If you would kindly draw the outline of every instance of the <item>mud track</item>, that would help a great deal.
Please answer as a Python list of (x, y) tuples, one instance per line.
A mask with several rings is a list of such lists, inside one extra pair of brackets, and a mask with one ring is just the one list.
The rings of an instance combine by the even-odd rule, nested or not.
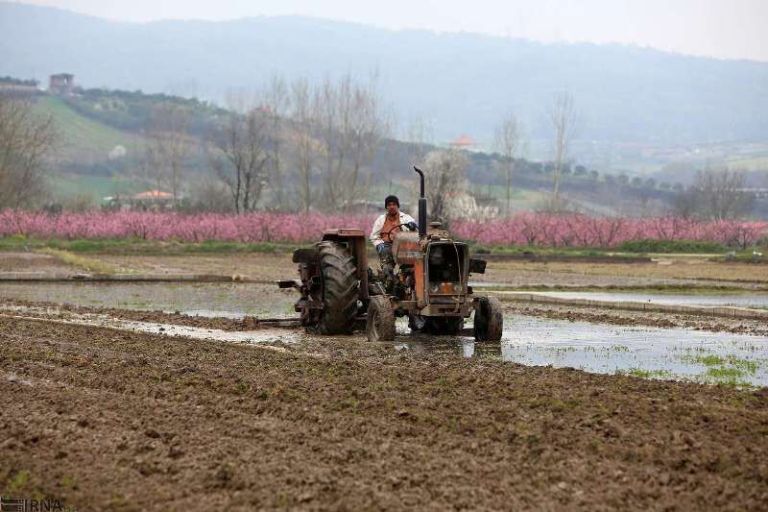
[[(201, 328), (218, 329), (228, 331), (245, 331), (258, 329), (262, 326), (257, 318), (250, 316), (246, 316), (240, 319), (234, 318), (198, 316), (174, 312), (135, 310), (100, 307), (93, 307), (16, 299), (3, 299), (0, 308), (6, 307), (17, 307), (24, 308), (23, 316), (54, 320), (59, 319), (67, 320), (73, 314), (87, 314), (102, 315), (112, 318)], [(26, 310), (28, 307), (34, 311)]]
[[(551, 304), (530, 304), (507, 301), (501, 296), (505, 313), (510, 313), (555, 319), (627, 326), (644, 326), (666, 328), (686, 328), (705, 331), (768, 336), (768, 326), (761, 320), (745, 319), (688, 314), (673, 314), (664, 312), (642, 311), (634, 311), (602, 308), (591, 306)], [(241, 319), (218, 317), (208, 317), (158, 311), (131, 310), (126, 309), (84, 306), (6, 298), (2, 302), (5, 307), (35, 308), (43, 311), (36, 313), (25, 311), (23, 316), (33, 316), (45, 319), (68, 319), (71, 313), (105, 315), (112, 318), (232, 331), (245, 331), (258, 329), (262, 327), (257, 317), (247, 316)]]
[(768, 498), (768, 390), (751, 391), (583, 373), (429, 354), (397, 352), (392, 345), (370, 345), (356, 338), (322, 340), (308, 347), (288, 347), (288, 352), (30, 320), (0, 318), (0, 486), (21, 496), (50, 495), (79, 510), (249, 510), (255, 508), (414, 509), (763, 510)]

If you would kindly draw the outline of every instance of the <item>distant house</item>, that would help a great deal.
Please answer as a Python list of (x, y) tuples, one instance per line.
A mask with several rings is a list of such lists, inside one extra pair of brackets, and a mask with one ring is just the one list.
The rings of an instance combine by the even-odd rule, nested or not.
[(119, 195), (106, 197), (102, 199), (102, 208), (106, 210), (115, 211), (168, 211), (173, 209), (173, 194), (159, 190), (149, 190), (129, 196), (123, 196)]
[(450, 146), (455, 149), (470, 150), (474, 149), (477, 144), (473, 138), (465, 134), (463, 134), (458, 137), (449, 143)]
[(131, 197), (135, 200), (148, 200), (157, 201), (168, 200), (172, 200), (173, 197), (171, 193), (166, 192), (159, 190), (149, 190), (144, 192), (138, 193)]
[(54, 74), (49, 76), (49, 92), (52, 94), (63, 96), (71, 95), (74, 89), (74, 75), (67, 73), (62, 73), (58, 74)]
[(133, 195), (130, 200), (132, 210), (151, 211), (164, 211), (173, 209), (173, 194), (159, 190), (150, 190)]

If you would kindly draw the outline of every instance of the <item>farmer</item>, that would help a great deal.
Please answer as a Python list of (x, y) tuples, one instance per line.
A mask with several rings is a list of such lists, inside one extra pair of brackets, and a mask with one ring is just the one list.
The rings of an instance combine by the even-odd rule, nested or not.
[(392, 252), (393, 233), (400, 231), (414, 231), (418, 229), (416, 222), (411, 216), (399, 210), (400, 205), (398, 197), (390, 195), (385, 198), (385, 206), (386, 212), (378, 217), (374, 223), (370, 237), (371, 241), (375, 247), (383, 268), (393, 271), (394, 263)]

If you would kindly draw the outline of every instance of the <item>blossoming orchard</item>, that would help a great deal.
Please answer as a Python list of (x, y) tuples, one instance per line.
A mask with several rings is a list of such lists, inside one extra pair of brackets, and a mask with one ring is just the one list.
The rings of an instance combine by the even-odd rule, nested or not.
[[(291, 214), (259, 212), (242, 215), (157, 213), (149, 212), (98, 212), (53, 214), (7, 210), (0, 213), (0, 236), (22, 236), (46, 239), (114, 239), (129, 238), (149, 240), (191, 242), (220, 241), (251, 243), (267, 242), (292, 243), (316, 241), (323, 230), (333, 227), (361, 228), (367, 231), (373, 223), (374, 216), (347, 215)], [(728, 221), (702, 221), (673, 217), (641, 218), (597, 217), (575, 214), (522, 213), (511, 217), (488, 220), (457, 220), (452, 223), (451, 230), (459, 238), (492, 246), (526, 245), (552, 247), (588, 247), (611, 248), (629, 240), (686, 240), (715, 242), (736, 248), (747, 248), (768, 236), (768, 222)]]

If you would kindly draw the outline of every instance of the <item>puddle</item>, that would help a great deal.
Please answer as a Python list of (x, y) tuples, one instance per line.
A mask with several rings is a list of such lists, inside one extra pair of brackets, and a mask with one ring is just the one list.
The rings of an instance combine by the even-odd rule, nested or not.
[(59, 283), (0, 283), (0, 297), (33, 301), (42, 301), (81, 306), (153, 311), (182, 312), (193, 315), (238, 318), (245, 316), (278, 317), (296, 317), (293, 306), (297, 298), (295, 290), (281, 290), (275, 285), (248, 283), (84, 283), (63, 282)]
[(582, 292), (514, 292), (504, 291), (499, 293), (510, 294), (521, 293), (565, 299), (575, 299), (610, 302), (638, 302), (665, 305), (707, 306), (711, 307), (722, 306), (768, 309), (768, 294), (721, 294), (717, 295), (701, 294), (669, 294), (635, 293)]
[[(707, 383), (722, 383), (736, 385), (768, 386), (768, 338), (755, 336), (705, 332), (686, 329), (666, 329), (646, 327), (629, 327), (555, 320), (515, 315), (506, 317), (504, 334), (500, 345), (477, 344), (466, 338), (444, 338), (436, 342), (431, 338), (398, 341), (395, 348), (417, 351), (448, 351), (463, 357), (489, 357), (522, 364), (537, 366), (571, 367), (594, 373), (624, 373), (649, 378), (688, 380)], [(398, 326), (398, 334), (408, 332), (404, 326)]]
[[(505, 319), (506, 328), (501, 344), (476, 344), (469, 338), (411, 337), (404, 319), (398, 323), (398, 337), (395, 346), (402, 350), (425, 351), (447, 351), (459, 357), (491, 358), (531, 365), (547, 365), (576, 368), (591, 372), (612, 374), (622, 372), (644, 377), (692, 380), (702, 382), (742, 385), (768, 386), (768, 338), (755, 336), (690, 330), (619, 326), (555, 320), (514, 315)], [(109, 284), (89, 283), (48, 283), (44, 286), (20, 283), (0, 283), (0, 297), (127, 309), (177, 311), (200, 316), (239, 318), (245, 315), (292, 318), (296, 292), (262, 284), (238, 283), (130, 283)], [(87, 315), (78, 320), (109, 327), (201, 339), (247, 343), (301, 342), (305, 335), (301, 330), (265, 330), (238, 332), (111, 319), (102, 315)], [(619, 293), (541, 292), (550, 296), (599, 300), (654, 301), (663, 304), (727, 305), (757, 307), (768, 307), (768, 295), (679, 295)]]

